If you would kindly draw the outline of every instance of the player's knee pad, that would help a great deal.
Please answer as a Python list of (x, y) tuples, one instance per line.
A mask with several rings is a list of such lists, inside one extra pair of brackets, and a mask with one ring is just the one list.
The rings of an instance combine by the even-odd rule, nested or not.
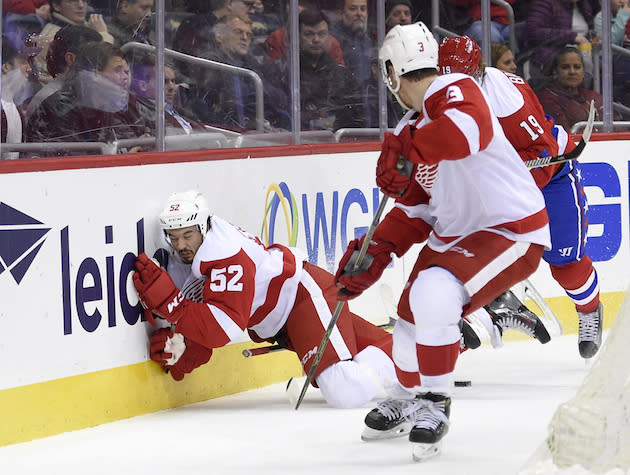
[(374, 398), (383, 390), (377, 376), (372, 371), (356, 361), (352, 360), (345, 360), (336, 363), (328, 367), (318, 376), (316, 381), (324, 398), (329, 405), (338, 408), (353, 408), (362, 406)]
[(462, 283), (449, 271), (441, 267), (431, 267), (420, 272), (411, 287), (409, 296), (410, 304), (416, 326), (425, 330), (445, 327), (449, 325), (457, 325), (461, 316), (463, 306), (469, 301), (469, 297)]

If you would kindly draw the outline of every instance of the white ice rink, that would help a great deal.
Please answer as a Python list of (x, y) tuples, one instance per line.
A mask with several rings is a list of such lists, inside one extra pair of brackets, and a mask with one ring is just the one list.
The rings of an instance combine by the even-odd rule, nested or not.
[(458, 362), (457, 380), (472, 380), (472, 387), (454, 389), (450, 433), (446, 436), (442, 455), (421, 464), (412, 462), (410, 446), (406, 438), (367, 443), (360, 440), (364, 417), (372, 405), (353, 410), (330, 409), (326, 406), (318, 390), (310, 388), (300, 410), (294, 411), (285, 397), (283, 384), (91, 428), (25, 443), (0, 448), (0, 473), (7, 475), (94, 475), (175, 475), (217, 474), (244, 475), (285, 474), (378, 475), (401, 474), (446, 475), (503, 475), (516, 474), (545, 438), (547, 425), (557, 405), (572, 397), (589, 368), (578, 354), (575, 334), (553, 339), (547, 346), (534, 341), (507, 342), (499, 351), (486, 346), (463, 354)]

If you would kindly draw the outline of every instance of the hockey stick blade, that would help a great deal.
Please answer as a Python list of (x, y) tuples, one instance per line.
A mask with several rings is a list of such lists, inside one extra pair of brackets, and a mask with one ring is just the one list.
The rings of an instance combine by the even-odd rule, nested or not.
[[(343, 300), (338, 302), (327, 328), (323, 336), (301, 391), (298, 399), (295, 405), (295, 411), (299, 408), (307, 390), (313, 378), (328, 342), (345, 303)], [(366, 234), (362, 245), (354, 265), (355, 270), (359, 268), (367, 252), (371, 240), (373, 236), (382, 214), (388, 201), (388, 196), (383, 196), (381, 201), (370, 226)]]
[(591, 101), (588, 119), (587, 123), (580, 140), (576, 147), (571, 151), (561, 155), (545, 157), (540, 157), (536, 159), (526, 161), (525, 164), (528, 169), (537, 168), (570, 161), (576, 159), (580, 156), (590, 139), (592, 132), (595, 113), (594, 101)]

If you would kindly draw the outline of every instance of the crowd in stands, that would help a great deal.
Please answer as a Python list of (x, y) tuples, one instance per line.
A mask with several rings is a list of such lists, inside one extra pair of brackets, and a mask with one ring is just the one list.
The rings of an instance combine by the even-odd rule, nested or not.
[[(154, 54), (124, 46), (132, 42), (156, 46), (154, 0), (3, 0), (2, 77), (2, 142), (113, 142), (126, 138), (155, 137), (156, 69)], [(231, 66), (217, 69), (186, 60), (166, 58), (164, 97), (166, 135), (189, 134), (220, 128), (236, 133), (290, 131), (295, 123), (292, 86), (288, 0), (166, 0), (165, 47), (188, 55)], [(596, 100), (599, 121), (602, 117), (602, 97), (596, 90), (593, 59), (603, 28), (599, 0), (505, 0), (513, 7), (515, 24), (510, 24), (506, 8), (491, 3), (491, 66), (525, 76), (555, 119), (569, 130), (576, 123), (587, 119), (589, 99)], [(376, 0), (298, 0), (300, 129), (334, 131), (343, 128), (378, 128), (380, 120)], [(466, 34), (482, 43), (480, 0), (448, 0), (440, 3), (440, 25), (454, 34)], [(419, 20), (431, 24), (431, 1), (385, 0), (385, 29)], [(613, 50), (613, 101), (630, 107), (630, 54)], [(627, 0), (611, 0), (611, 43), (630, 51), (630, 7)], [(394, 126), (404, 112), (393, 96), (387, 93), (387, 126)], [(244, 69), (256, 73), (262, 82), (264, 118), (258, 117), (256, 85)], [(64, 155), (81, 152), (60, 149), (53, 154)], [(140, 146), (122, 150), (131, 152), (151, 149)], [(17, 158), (17, 153), (3, 153), (1, 158)], [(615, 119), (630, 119), (616, 113)]]

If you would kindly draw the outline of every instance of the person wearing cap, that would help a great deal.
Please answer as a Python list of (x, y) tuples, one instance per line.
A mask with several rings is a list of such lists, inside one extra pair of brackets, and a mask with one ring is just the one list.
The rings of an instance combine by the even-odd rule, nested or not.
[(388, 31), (396, 25), (406, 25), (411, 23), (412, 17), (412, 6), (410, 0), (387, 0), (385, 7), (386, 31)]

